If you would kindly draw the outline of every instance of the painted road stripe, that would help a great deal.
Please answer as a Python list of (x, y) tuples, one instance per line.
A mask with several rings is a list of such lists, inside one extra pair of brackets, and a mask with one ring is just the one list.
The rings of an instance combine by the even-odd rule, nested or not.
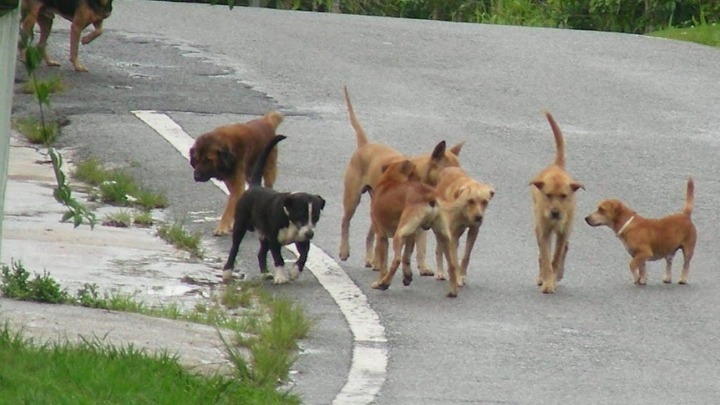
[[(369, 305), (367, 298), (342, 269), (337, 262), (315, 245), (311, 245), (311, 249), (306, 266), (333, 298), (347, 321), (354, 338), (353, 356), (349, 373), (346, 383), (334, 400), (333, 404), (368, 404), (375, 399), (385, 381), (388, 357), (387, 342), (384, 329), (377, 314)], [(188, 152), (194, 141), (178, 124), (165, 114), (154, 111), (133, 111), (133, 114), (152, 128), (180, 152), (183, 157), (189, 159)], [(228, 194), (228, 190), (223, 183), (212, 179), (215, 184)], [(288, 249), (297, 255), (294, 246), (290, 245)]]

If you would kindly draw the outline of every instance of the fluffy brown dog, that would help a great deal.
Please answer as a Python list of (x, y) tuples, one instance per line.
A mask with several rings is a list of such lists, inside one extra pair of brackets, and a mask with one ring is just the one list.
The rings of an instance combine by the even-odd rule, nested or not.
[[(410, 258), (412, 253), (417, 231), (432, 229), (449, 264), (449, 280), (450, 286), (447, 297), (457, 297), (458, 287), (456, 274), (457, 264), (456, 246), (453, 246), (447, 226), (440, 217), (437, 202), (437, 193), (434, 188), (419, 181), (415, 165), (408, 159), (385, 166), (373, 192), (371, 207), (372, 223), (376, 238), (375, 255), (379, 265), (380, 278), (372, 284), (372, 288), (384, 290), (388, 288), (401, 262), (403, 267), (403, 284), (407, 286), (412, 282), (412, 273), (410, 267)], [(389, 271), (387, 267), (388, 255), (388, 240), (391, 236), (393, 240), (393, 260)]]
[[(555, 293), (556, 283), (563, 278), (565, 260), (568, 249), (568, 242), (572, 227), (576, 204), (575, 193), (580, 188), (584, 189), (583, 185), (572, 178), (565, 169), (565, 149), (563, 136), (558, 126), (550, 113), (546, 112), (546, 117), (552, 129), (556, 146), (556, 157), (554, 163), (544, 169), (531, 180), (534, 217), (535, 221), (535, 230), (539, 251), (539, 273), (537, 281), (543, 293)], [(553, 258), (550, 262), (553, 234), (556, 238)]]
[[(87, 72), (87, 69), (78, 61), (78, 46), (81, 41), (84, 46), (91, 42), (103, 33), (102, 25), (104, 20), (110, 16), (112, 11), (112, 0), (22, 0), (21, 46), (26, 44), (32, 33), (36, 21), (40, 28), (40, 37), (38, 41), (38, 47), (45, 61), (48, 66), (59, 66), (59, 63), (48, 56), (46, 50), (46, 44), (50, 34), (55, 14), (60, 15), (71, 22), (70, 47), (70, 60), (77, 72)], [(94, 30), (81, 38), (82, 31), (90, 24), (94, 25)]]
[[(369, 142), (367, 135), (356, 117), (349, 96), (346, 85), (344, 89), (346, 103), (351, 123), (356, 133), (357, 147), (350, 159), (344, 174), (344, 188), (343, 203), (344, 213), (341, 225), (341, 240), (339, 252), (340, 259), (344, 261), (349, 258), (349, 236), (350, 222), (359, 204), (363, 193), (374, 190), (380, 177), (382, 166), (405, 159), (403, 155), (391, 147), (381, 144)], [(445, 141), (441, 141), (434, 149), (432, 153), (410, 158), (414, 165), (421, 181), (432, 186), (436, 184), (440, 173), (445, 167), (459, 166), (459, 160), (458, 156), (464, 143), (460, 143), (447, 150)], [(373, 249), (374, 233), (372, 227), (368, 231), (366, 239), (365, 267), (373, 267)]]
[[(436, 190), (439, 194), (441, 213), (448, 227), (454, 246), (458, 248), (460, 237), (468, 230), (462, 261), (457, 275), (458, 285), (462, 287), (465, 283), (470, 256), (478, 235), (479, 229), (482, 224), (488, 204), (495, 194), (495, 190), (491, 187), (473, 179), (462, 169), (458, 167), (450, 167), (442, 170)], [(436, 249), (436, 256), (437, 270), (434, 276), (440, 280), (446, 279), (447, 275), (443, 269), (443, 252), (439, 243)]]
[[(223, 181), (227, 187), (230, 193), (227, 203), (219, 223), (212, 233), (217, 236), (228, 234), (232, 230), (235, 207), (239, 199), (245, 191), (246, 179), (250, 177), (252, 169), (261, 151), (270, 140), (276, 136), (275, 131), (284, 118), (280, 112), (273, 111), (268, 113), (263, 117), (243, 123), (237, 123), (219, 127), (198, 137), (190, 150), (190, 163), (194, 170), (194, 179), (198, 182), (205, 182), (213, 178)], [(272, 189), (277, 175), (277, 149), (273, 149), (267, 159), (263, 174), (264, 186)]]
[(694, 184), (692, 179), (688, 179), (686, 193), (686, 201), (682, 212), (674, 214), (658, 219), (648, 219), (642, 217), (615, 198), (601, 201), (596, 211), (584, 219), (590, 226), (599, 226), (604, 225), (610, 227), (621, 241), (632, 258), (629, 265), (635, 284), (646, 285), (646, 262), (662, 259), (666, 259), (666, 271), (663, 279), (663, 283), (671, 283), (671, 269), (674, 256), (678, 250), (682, 250), (684, 258), (683, 268), (678, 284), (687, 284), (690, 262), (694, 252), (697, 237), (696, 230), (691, 218), (694, 202)]

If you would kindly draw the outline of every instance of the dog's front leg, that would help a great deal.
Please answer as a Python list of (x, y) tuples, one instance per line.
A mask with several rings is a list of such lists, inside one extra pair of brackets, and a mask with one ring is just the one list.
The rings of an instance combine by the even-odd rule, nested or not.
[(646, 273), (645, 264), (647, 260), (652, 255), (646, 251), (637, 251), (631, 260), (629, 266), (635, 284), (642, 285), (646, 285)]
[[(416, 234), (407, 236), (404, 246), (402, 257), (403, 283), (404, 286), (408, 286), (411, 284), (413, 276), (411, 266), (411, 258), (414, 248), (416, 241)], [(420, 233), (424, 233), (422, 230)]]
[(285, 271), (284, 264), (284, 260), (282, 256), (281, 250), (282, 246), (275, 240), (269, 240), (269, 248), (273, 258), (275, 267), (273, 276), (274, 284), (286, 284), (289, 280), (288, 276)]
[(554, 273), (557, 282), (561, 281), (564, 275), (564, 266), (567, 253), (569, 247), (568, 234), (566, 233), (558, 233), (556, 236), (555, 250), (552, 263), (552, 269)]
[(232, 279), (232, 272), (240, 244), (242, 241), (246, 232), (246, 228), (244, 225), (240, 224), (238, 228), (233, 232), (233, 239), (231, 247), (226, 263), (223, 269), (223, 281), (227, 282)]
[(257, 255), (258, 263), (261, 274), (264, 274), (268, 272), (267, 267), (267, 254), (270, 249), (270, 245), (267, 239), (261, 238), (260, 241), (260, 248)]
[(539, 252), (539, 275), (536, 283), (540, 286), (543, 293), (555, 293), (555, 274), (552, 269), (550, 260), (551, 240), (551, 235), (549, 231), (544, 231), (538, 227), (536, 229), (536, 234)]
[(237, 203), (244, 192), (245, 186), (245, 178), (242, 176), (235, 176), (241, 178), (234, 181), (230, 180), (223, 180), (229, 192), (228, 200), (223, 213), (219, 222), (215, 229), (213, 231), (213, 236), (220, 236), (228, 234), (233, 229), (234, 216)]
[(303, 270), (308, 257), (308, 253), (310, 249), (310, 241), (305, 241), (303, 242), (296, 242), (295, 245), (298, 251), (299, 255), (297, 260), (290, 272), (290, 279), (293, 280), (297, 279)]
[(97, 38), (102, 35), (103, 31), (102, 22), (103, 24), (102, 20), (97, 22), (93, 23), (94, 29), (93, 31), (82, 37), (81, 41), (82, 45), (86, 45), (88, 44)]
[(416, 258), (417, 265), (420, 276), (433, 276), (436, 274), (426, 264), (427, 237), (427, 232), (423, 230), (419, 230), (416, 234), (415, 241), (415, 245), (417, 249)]
[(80, 36), (83, 30), (87, 25), (76, 19), (71, 23), (70, 46), (70, 61), (74, 67), (77, 72), (85, 72), (89, 71), (78, 61), (78, 48), (80, 40)]
[(454, 243), (452, 238), (446, 233), (436, 231), (436, 237), (437, 241), (441, 246), (448, 264), (449, 282), (449, 289), (446, 296), (452, 298), (457, 297), (458, 291), (458, 285), (457, 274), (459, 270), (459, 266), (457, 256), (457, 245)]
[[(479, 232), (479, 227), (472, 226), (469, 227), (465, 245), (464, 252), (461, 264), (461, 272), (458, 278), (458, 282), (461, 287), (464, 286), (468, 267), (471, 254)], [(462, 234), (458, 234), (455, 239), (455, 245), (459, 247), (459, 239)]]

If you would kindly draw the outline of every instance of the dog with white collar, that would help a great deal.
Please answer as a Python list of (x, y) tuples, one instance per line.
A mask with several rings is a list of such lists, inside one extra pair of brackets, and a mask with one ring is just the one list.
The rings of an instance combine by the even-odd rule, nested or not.
[[(310, 241), (314, 235), (314, 230), (326, 201), (318, 195), (300, 192), (279, 192), (261, 185), (263, 171), (267, 158), (279, 142), (286, 138), (284, 135), (276, 135), (263, 149), (254, 167), (249, 183), (249, 188), (238, 201), (235, 210), (235, 219), (232, 234), (232, 246), (223, 273), (223, 281), (229, 281), (232, 277), (232, 272), (239, 247), (247, 231), (256, 231), (261, 246), (257, 256), (261, 273), (267, 273), (267, 252), (272, 254), (275, 268), (273, 276), (274, 284), (282, 284), (297, 278), (304, 268), (310, 247)], [(285, 272), (281, 247), (294, 243), (299, 253), (299, 256), (289, 275)]]
[(671, 283), (671, 270), (673, 257), (679, 249), (683, 252), (684, 260), (683, 269), (678, 284), (687, 284), (690, 262), (694, 253), (697, 236), (696, 229), (692, 221), (691, 216), (694, 204), (694, 183), (691, 178), (687, 180), (686, 199), (683, 211), (657, 219), (644, 218), (616, 199), (610, 199), (600, 202), (596, 211), (586, 217), (585, 221), (591, 226), (595, 227), (604, 225), (610, 227), (621, 241), (632, 258), (629, 265), (635, 284), (645, 285), (647, 280), (646, 267), (646, 261), (666, 260), (666, 271), (663, 279), (663, 283)]

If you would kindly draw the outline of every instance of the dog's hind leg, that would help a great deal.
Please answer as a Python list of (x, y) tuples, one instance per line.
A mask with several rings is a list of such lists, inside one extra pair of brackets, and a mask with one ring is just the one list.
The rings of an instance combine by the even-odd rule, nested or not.
[(427, 266), (426, 262), (427, 240), (427, 231), (421, 230), (416, 233), (415, 244), (417, 249), (416, 256), (416, 260), (419, 273), (422, 276), (433, 276), (435, 273)]
[(272, 189), (277, 178), (277, 167), (278, 151), (276, 146), (268, 155), (265, 166), (263, 170), (263, 174), (264, 186)]
[(372, 225), (371, 225), (368, 230), (366, 237), (365, 244), (365, 262), (364, 266), (367, 268), (371, 268), (374, 272), (379, 270), (379, 265), (374, 254), (374, 240), (375, 236), (374, 231)]
[(70, 38), (70, 61), (73, 65), (75, 70), (78, 72), (87, 72), (88, 70), (79, 62), (78, 57), (78, 48), (81, 34), (84, 29), (87, 25), (87, 23), (80, 19), (77, 18), (72, 21), (71, 27)]
[(47, 66), (56, 67), (61, 65), (57, 61), (51, 58), (47, 54), (46, 46), (53, 24), (54, 16), (45, 14), (42, 10), (38, 13), (37, 21), (40, 28), (40, 36), (37, 46)]
[(416, 242), (415, 235), (409, 235), (406, 239), (404, 246), (401, 262), (403, 273), (403, 285), (408, 286), (411, 284), (413, 276), (411, 266), (411, 258), (414, 248)]
[(683, 246), (682, 248), (684, 259), (682, 272), (678, 282), (680, 284), (687, 284), (689, 272), (690, 263), (694, 253), (694, 246), (688, 247)]
[(339, 257), (343, 262), (349, 258), (349, 234), (350, 222), (360, 202), (363, 189), (361, 179), (352, 172), (349, 166), (344, 179), (343, 208), (344, 212), (341, 224), (341, 240), (339, 252)]
[(260, 238), (260, 248), (257, 255), (258, 263), (259, 268), (261, 273), (268, 273), (267, 266), (267, 253), (269, 252), (270, 248), (269, 242), (265, 239)]
[(310, 241), (304, 241), (302, 242), (296, 242), (295, 245), (298, 251), (299, 255), (297, 260), (290, 272), (290, 279), (293, 280), (297, 279), (303, 270), (308, 257), (308, 255), (310, 248)]
[(383, 281), (385, 277), (388, 273), (387, 263), (388, 259), (388, 248), (389, 244), (387, 239), (384, 235), (380, 235), (376, 234), (375, 249), (375, 257), (378, 263), (380, 272), (378, 279), (372, 283), (371, 287), (375, 289), (380, 289), (385, 290), (390, 286), (384, 284)]

